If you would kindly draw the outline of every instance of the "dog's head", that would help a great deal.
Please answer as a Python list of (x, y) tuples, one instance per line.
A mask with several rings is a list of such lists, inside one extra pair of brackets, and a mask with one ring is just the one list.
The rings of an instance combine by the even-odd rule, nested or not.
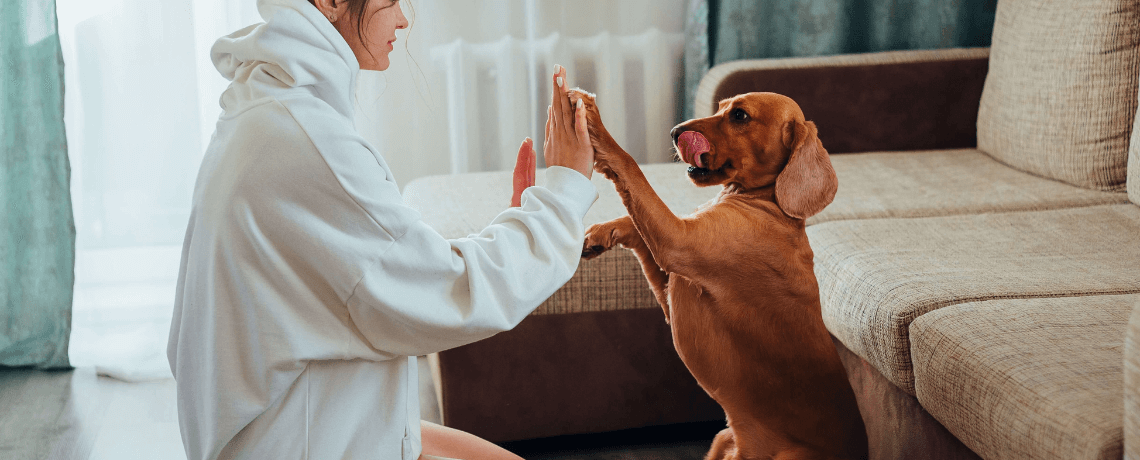
[(773, 93), (748, 93), (721, 101), (717, 113), (710, 117), (691, 120), (676, 126), (672, 131), (673, 141), (681, 160), (691, 165), (688, 171), (689, 178), (698, 186), (725, 185), (734, 184), (745, 190), (774, 186), (777, 204), (787, 215), (799, 219), (805, 219), (819, 212), (831, 202), (837, 189), (837, 179), (827, 153), (818, 138), (815, 123), (806, 120), (799, 106), (791, 98)]

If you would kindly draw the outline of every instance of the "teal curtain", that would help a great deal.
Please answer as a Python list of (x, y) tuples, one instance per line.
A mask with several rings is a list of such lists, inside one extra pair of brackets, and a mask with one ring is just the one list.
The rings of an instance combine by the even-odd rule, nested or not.
[(3, 142), (0, 154), (0, 248), (0, 366), (48, 368), (70, 368), (67, 351), (71, 323), (71, 310), (74, 280), (75, 233), (69, 189), (70, 171), (64, 127), (63, 70), (62, 53), (58, 35), (54, 0), (0, 0), (0, 136)]
[(685, 51), (685, 96), (684, 116), (690, 118), (698, 82), (711, 66), (738, 59), (797, 57), (899, 50), (962, 47), (985, 47), (990, 45), (997, 0), (691, 0), (686, 19), (687, 47)]

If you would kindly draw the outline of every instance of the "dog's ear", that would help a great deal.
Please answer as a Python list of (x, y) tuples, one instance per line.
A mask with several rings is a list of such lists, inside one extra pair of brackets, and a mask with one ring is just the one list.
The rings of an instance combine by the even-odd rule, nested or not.
[(799, 219), (805, 219), (822, 211), (833, 199), (838, 187), (838, 181), (827, 152), (818, 138), (816, 125), (810, 121), (804, 122), (794, 121), (787, 124), (784, 133), (784, 144), (792, 150), (787, 164), (776, 180), (776, 199), (779, 206), (787, 215)]

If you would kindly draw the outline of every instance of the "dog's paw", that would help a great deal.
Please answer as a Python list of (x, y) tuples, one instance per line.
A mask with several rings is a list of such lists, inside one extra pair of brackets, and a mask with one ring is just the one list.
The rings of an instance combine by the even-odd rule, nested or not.
[(601, 115), (596, 103), (596, 95), (588, 92), (580, 88), (571, 88), (568, 92), (572, 107), (576, 107), (579, 100), (583, 102), (586, 114), (589, 131), (592, 139), (605, 131), (604, 125), (601, 120)]
[(586, 230), (585, 235), (585, 239), (581, 256), (584, 260), (589, 260), (599, 256), (613, 247), (614, 243), (609, 231), (603, 228), (604, 224), (595, 224)]
[(587, 260), (592, 259), (611, 249), (624, 243), (629, 236), (630, 230), (634, 231), (628, 217), (624, 217), (610, 221), (593, 225), (586, 230), (582, 253), (582, 258)]
[(579, 88), (572, 88), (568, 94), (574, 107), (580, 99), (583, 103), (586, 113), (588, 130), (592, 144), (595, 150), (595, 171), (610, 177), (606, 170), (611, 158), (619, 152), (620, 148), (604, 126), (596, 101), (596, 96)]

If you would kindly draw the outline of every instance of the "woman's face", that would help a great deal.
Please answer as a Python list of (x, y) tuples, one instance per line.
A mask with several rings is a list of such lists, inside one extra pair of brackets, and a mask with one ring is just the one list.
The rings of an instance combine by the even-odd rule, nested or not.
[[(390, 65), (389, 53), (394, 50), (394, 43), (397, 39), (395, 31), (407, 28), (409, 24), (402, 11), (399, 0), (368, 0), (363, 12), (363, 21), (358, 21), (353, 12), (341, 15), (333, 24), (345, 39), (357, 58), (362, 70), (385, 71)], [(343, 0), (339, 4), (348, 4)], [(359, 34), (357, 28), (360, 23)]]

